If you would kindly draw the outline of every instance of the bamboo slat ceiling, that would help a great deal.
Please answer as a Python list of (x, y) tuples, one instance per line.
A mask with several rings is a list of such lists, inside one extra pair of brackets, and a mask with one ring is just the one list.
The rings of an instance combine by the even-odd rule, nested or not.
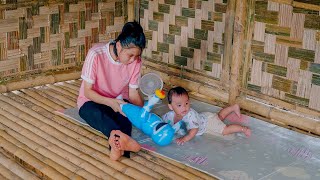
[(74, 107), (76, 104), (76, 99), (81, 81), (71, 81), (16, 91), (2, 94), (0, 96), (0, 179), (36, 179), (40, 178), (51, 179), (213, 179), (212, 177), (181, 164), (165, 159), (156, 156), (144, 151), (131, 155), (131, 159), (123, 158), (119, 161), (111, 161), (109, 158), (109, 152), (106, 138), (101, 134), (88, 127), (84, 127), (54, 113), (54, 111), (66, 108)]

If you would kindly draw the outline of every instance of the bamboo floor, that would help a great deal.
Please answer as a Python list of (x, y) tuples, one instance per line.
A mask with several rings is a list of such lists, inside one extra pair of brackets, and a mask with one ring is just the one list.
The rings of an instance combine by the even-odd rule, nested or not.
[(213, 177), (187, 166), (145, 151), (131, 154), (131, 158), (121, 158), (120, 161), (110, 161), (109, 156), (108, 143), (105, 137), (100, 133), (86, 126), (82, 126), (71, 120), (58, 115), (55, 111), (76, 106), (76, 100), (81, 80), (63, 82), (0, 94), (0, 179), (112, 179), (141, 179), (145, 180), (150, 179), (213, 179)]

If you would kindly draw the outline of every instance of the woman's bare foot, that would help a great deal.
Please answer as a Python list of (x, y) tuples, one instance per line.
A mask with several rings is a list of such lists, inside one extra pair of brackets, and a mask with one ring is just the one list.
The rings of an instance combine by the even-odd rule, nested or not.
[(110, 132), (110, 137), (115, 137), (113, 141), (113, 144), (121, 151), (127, 151), (138, 152), (141, 148), (140, 144), (133, 139), (131, 137), (124, 133), (119, 130), (114, 130)]
[(123, 151), (120, 150), (118, 145), (118, 148), (115, 142), (116, 142), (116, 137), (114, 136), (110, 136), (108, 141), (111, 148), (110, 151), (110, 155), (109, 155), (111, 160), (117, 160), (123, 155)]
[(115, 140), (114, 141), (116, 148), (120, 150), (121, 155), (124, 155), (124, 151), (119, 149), (121, 148), (119, 141), (120, 137), (120, 136), (116, 134), (114, 136)]

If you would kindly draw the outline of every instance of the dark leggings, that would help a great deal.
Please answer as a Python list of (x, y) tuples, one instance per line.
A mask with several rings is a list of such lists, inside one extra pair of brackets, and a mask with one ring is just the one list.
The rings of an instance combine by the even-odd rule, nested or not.
[[(109, 138), (112, 130), (119, 130), (128, 135), (131, 136), (132, 129), (132, 125), (130, 121), (126, 117), (122, 115), (118, 112), (115, 112), (111, 107), (93, 102), (94, 101), (89, 101), (85, 103), (84, 103), (82, 107), (79, 109), (79, 113), (80, 117), (86, 121), (90, 126), (99, 131)], [(126, 157), (130, 157), (130, 152), (126, 151), (124, 153), (125, 158)]]

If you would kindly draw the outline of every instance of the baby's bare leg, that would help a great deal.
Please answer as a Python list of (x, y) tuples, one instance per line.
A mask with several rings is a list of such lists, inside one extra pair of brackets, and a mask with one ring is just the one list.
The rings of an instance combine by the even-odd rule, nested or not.
[(247, 127), (236, 124), (231, 124), (233, 125), (229, 125), (225, 127), (222, 133), (224, 135), (232, 134), (233, 133), (240, 132), (244, 133), (247, 137), (250, 137), (251, 135), (251, 130)]
[(238, 104), (233, 104), (235, 105), (229, 106), (227, 107), (222, 109), (218, 114), (219, 118), (222, 120), (224, 120), (230, 113), (234, 112), (238, 117), (239, 118), (241, 117), (240, 108)]

